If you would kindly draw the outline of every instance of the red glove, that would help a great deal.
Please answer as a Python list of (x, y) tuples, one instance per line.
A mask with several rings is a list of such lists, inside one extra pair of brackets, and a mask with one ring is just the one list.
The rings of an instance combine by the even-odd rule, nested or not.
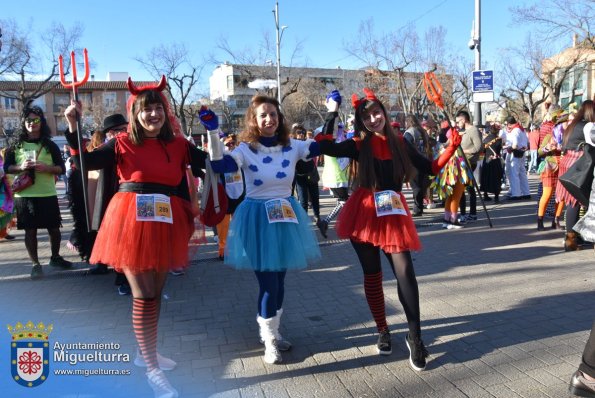
[(324, 141), (333, 141), (334, 139), (332, 134), (319, 134), (314, 137), (314, 139), (315, 141), (319, 143), (319, 142)]
[(450, 133), (450, 144), (440, 156), (432, 162), (432, 173), (435, 175), (446, 165), (461, 143), (462, 141), (462, 137), (456, 129), (451, 128)]

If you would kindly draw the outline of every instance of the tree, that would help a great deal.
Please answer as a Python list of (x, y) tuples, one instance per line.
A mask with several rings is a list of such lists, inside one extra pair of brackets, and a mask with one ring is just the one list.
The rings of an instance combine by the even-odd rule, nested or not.
[(192, 126), (195, 115), (194, 113), (195, 109), (188, 106), (196, 99), (195, 96), (198, 83), (203, 70), (206, 64), (206, 60), (197, 64), (193, 63), (190, 59), (185, 45), (180, 43), (175, 43), (167, 45), (160, 45), (151, 49), (145, 57), (134, 58), (157, 80), (164, 74), (167, 79), (167, 91), (171, 99), (175, 115), (180, 121), (183, 133), (189, 135), (189, 130), (188, 126)]
[(531, 5), (525, 6), (517, 6), (511, 7), (511, 11), (514, 23), (530, 23), (537, 27), (537, 32), (540, 42), (545, 43), (556, 43), (560, 37), (569, 38), (576, 34), (581, 41), (584, 41), (586, 46), (595, 49), (595, 38), (591, 30), (591, 21), (595, 21), (595, 0), (542, 0)]
[[(58, 65), (58, 56), (68, 54), (73, 50), (79, 53), (78, 43), (83, 33), (83, 27), (79, 24), (75, 24), (70, 29), (59, 23), (52, 23), (48, 29), (41, 35), (43, 46), (35, 49), (32, 39), (27, 34), (23, 32), (13, 20), (2, 20), (0, 23), (3, 27), (3, 34), (7, 35), (0, 60), (0, 78), (4, 80), (13, 80), (17, 78), (20, 83), (19, 88), (16, 92), (0, 92), (2, 96), (16, 99), (23, 106), (50, 91), (61, 83), (55, 80), (59, 76)], [(38, 80), (39, 84), (32, 86), (25, 83), (32, 76), (45, 76)], [(65, 56), (64, 73), (68, 74), (70, 70), (70, 57)], [(28, 27), (25, 32), (31, 32), (32, 28)]]
[(441, 74), (446, 73), (445, 50), (446, 46), (444, 40), (446, 29), (440, 26), (428, 29), (420, 39), (413, 25), (403, 26), (391, 32), (380, 34), (375, 33), (373, 20), (369, 19), (361, 23), (354, 40), (346, 43), (344, 47), (346, 52), (366, 65), (370, 70), (366, 83), (379, 92), (389, 96), (389, 105), (395, 105), (404, 112), (422, 115), (427, 111), (430, 104), (425, 95), (422, 84), (423, 72), (438, 69)]
[[(227, 38), (223, 36), (219, 38), (216, 44), (216, 49), (223, 53), (224, 59), (219, 56), (211, 55), (211, 62), (217, 64), (228, 62), (230, 58), (235, 67), (241, 70), (243, 76), (247, 76), (248, 83), (258, 79), (267, 80), (276, 80), (277, 72), (276, 66), (272, 60), (276, 58), (276, 50), (275, 45), (269, 33), (265, 32), (262, 36), (260, 43), (255, 46), (242, 49), (233, 49)], [(299, 73), (299, 68), (293, 68), (294, 64), (301, 56), (303, 45), (302, 41), (298, 41), (292, 49), (288, 62), (284, 62), (288, 67), (281, 67), (281, 82), (282, 92), (281, 103), (283, 104), (285, 99), (298, 92), (302, 77)], [(258, 90), (260, 91), (264, 90), (265, 94), (270, 96), (277, 97), (277, 90), (272, 87), (269, 87)], [(263, 66), (256, 68), (253, 66)], [(270, 67), (263, 67), (266, 65)]]
[(528, 125), (536, 123), (539, 118), (538, 113), (540, 107), (547, 100), (547, 94), (546, 87), (536, 78), (531, 66), (530, 57), (520, 57), (519, 51), (514, 49), (504, 50), (503, 55), (500, 59), (500, 68), (503, 80), (502, 89), (500, 95), (509, 114), (513, 114), (517, 120), (524, 122)]

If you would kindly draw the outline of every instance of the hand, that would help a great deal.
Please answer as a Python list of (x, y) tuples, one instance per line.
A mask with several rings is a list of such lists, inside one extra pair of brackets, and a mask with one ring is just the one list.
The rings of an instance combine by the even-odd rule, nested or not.
[(204, 127), (209, 131), (214, 131), (219, 127), (218, 122), (218, 118), (216, 114), (211, 110), (205, 106), (202, 106), (199, 111), (199, 118)]
[(332, 90), (326, 97), (326, 106), (328, 111), (331, 112), (336, 112), (338, 109), (342, 101), (342, 98), (338, 90)]
[(34, 168), (36, 172), (45, 173), (50, 173), (51, 171), (51, 166), (41, 162), (36, 162), (34, 166)]
[(455, 128), (451, 128), (450, 141), (450, 145), (448, 145), (456, 148), (461, 144), (462, 140), (462, 136)]
[(69, 127), (69, 131), (72, 133), (76, 132), (77, 120), (77, 116), (82, 114), (82, 105), (79, 101), (78, 103), (71, 99), (71, 104), (65, 109), (64, 114), (66, 118)]
[(31, 160), (25, 160), (21, 163), (20, 168), (22, 170), (26, 170), (33, 169), (35, 166), (35, 161)]

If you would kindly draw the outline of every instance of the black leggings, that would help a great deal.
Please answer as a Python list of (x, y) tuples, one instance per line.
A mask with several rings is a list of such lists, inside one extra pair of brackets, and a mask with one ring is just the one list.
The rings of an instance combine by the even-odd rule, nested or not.
[[(420, 320), (419, 292), (410, 251), (398, 253), (389, 253), (383, 252), (388, 260), (398, 283), (397, 288), (399, 300), (403, 306), (406, 316), (411, 337), (415, 338), (420, 336), (421, 333)], [(364, 273), (366, 275), (381, 273), (380, 248), (368, 243), (359, 243), (352, 240), (351, 242), (357, 254)]]

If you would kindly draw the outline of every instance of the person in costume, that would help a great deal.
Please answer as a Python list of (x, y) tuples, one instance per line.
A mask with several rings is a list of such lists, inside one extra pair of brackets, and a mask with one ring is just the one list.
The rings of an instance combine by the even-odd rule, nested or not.
[[(539, 200), (537, 218), (537, 230), (541, 231), (545, 230), (543, 221), (547, 206), (553, 194), (558, 181), (561, 150), (561, 140), (564, 128), (562, 123), (558, 123), (553, 128), (543, 139), (538, 150), (538, 156), (544, 158), (539, 171), (542, 184), (542, 194)], [(564, 201), (556, 203), (555, 215), (552, 224), (552, 228), (559, 229), (560, 225), (559, 219), (564, 208)]]
[[(227, 197), (227, 209), (226, 214), (222, 221), (216, 226), (218, 239), (218, 255), (220, 260), (224, 260), (224, 256), (230, 222), (236, 209), (245, 197), (245, 184), (242, 170), (241, 169), (234, 172), (221, 174), (221, 181), (225, 188), (225, 193)], [(224, 139), (223, 143), (228, 151), (232, 151), (237, 145), (237, 134), (230, 134)]]
[[(324, 166), (322, 176), (323, 187), (329, 188), (337, 201), (335, 206), (325, 218), (317, 222), (317, 226), (324, 238), (327, 238), (327, 232), (329, 224), (333, 219), (337, 217), (349, 197), (349, 193), (348, 182), (349, 178), (348, 173), (350, 160), (347, 158), (337, 158), (329, 156), (324, 156)], [(334, 90), (326, 96), (334, 101), (326, 101), (327, 113), (322, 131), (324, 135), (333, 134), (335, 122), (338, 116), (338, 107), (341, 105), (342, 99), (338, 90)], [(335, 142), (339, 143), (344, 141), (346, 137), (343, 123), (338, 123)]]
[(503, 173), (503, 167), (501, 158), (502, 140), (499, 136), (499, 126), (493, 123), (488, 126), (488, 133), (482, 142), (485, 150), (485, 154), (481, 171), (480, 183), (481, 189), (484, 195), (484, 201), (491, 200), (487, 193), (494, 193), (494, 202), (499, 204), (499, 197), (501, 190), (501, 184)]
[(28, 105), (22, 112), (22, 132), (13, 145), (7, 149), (4, 167), (4, 172), (12, 174), (29, 173), (33, 181), (32, 185), (14, 194), (14, 205), (17, 216), (17, 229), (25, 229), (25, 245), (30, 259), (32, 263), (31, 278), (35, 279), (43, 276), (43, 271), (38, 256), (37, 228), (46, 228), (49, 235), (51, 251), (50, 266), (61, 268), (70, 268), (72, 263), (64, 259), (60, 254), (61, 232), (61, 218), (57, 195), (55, 177), (65, 173), (65, 167), (59, 147), (51, 139), (51, 132), (41, 107)]
[[(459, 221), (459, 217), (458, 213), (460, 206), (460, 202), (466, 186), (471, 183), (471, 170), (464, 157), (457, 153), (448, 160), (444, 166), (435, 176), (430, 186), (436, 193), (439, 198), (445, 202), (442, 228), (451, 230), (463, 228), (463, 225)], [(454, 129), (450, 128), (450, 123), (444, 120), (441, 124), (440, 137), (445, 142), (451, 139), (454, 132), (459, 133)], [(448, 147), (443, 144), (437, 153), (437, 158), (441, 157)]]
[[(425, 368), (427, 353), (421, 337), (421, 331), (418, 287), (410, 251), (420, 251), (421, 246), (411, 214), (402, 191), (403, 182), (409, 180), (416, 169), (424, 174), (435, 175), (446, 163), (461, 142), (461, 137), (455, 132), (452, 136), (450, 144), (441, 156), (433, 161), (429, 160), (414, 147), (391, 128), (385, 107), (372, 91), (364, 88), (365, 97), (359, 98), (354, 94), (351, 101), (355, 110), (355, 126), (356, 138), (336, 143), (331, 134), (316, 136), (322, 154), (337, 157), (347, 157), (354, 161), (351, 174), (353, 191), (339, 216), (336, 229), (338, 237), (350, 239), (363, 269), (365, 295), (378, 331), (377, 350), (380, 355), (392, 354), (392, 343), (385, 312), (385, 301), (382, 283), (383, 277), (380, 258), (381, 251), (386, 256), (397, 279), (398, 297), (404, 308), (409, 328), (405, 343), (410, 351), (409, 362), (413, 369), (420, 371)], [(331, 97), (326, 101), (335, 101)]]
[(504, 147), (508, 154), (505, 161), (505, 170), (509, 182), (510, 190), (508, 197), (509, 200), (522, 200), (531, 198), (525, 165), (525, 159), (524, 152), (528, 149), (529, 145), (528, 137), (523, 128), (513, 116), (509, 116), (507, 120), (505, 144)]
[[(307, 214), (309, 203), (311, 204), (316, 223), (320, 222), (320, 211), (319, 182), (320, 178), (317, 167), (315, 157), (307, 161), (299, 160), (296, 165), (295, 180), (295, 188), (296, 186), (299, 201)], [(295, 139), (303, 141), (306, 140), (306, 129), (299, 123), (293, 123), (291, 130)]]
[[(128, 86), (131, 95), (127, 103), (129, 124), (127, 134), (121, 134), (94, 151), (85, 153), (83, 159), (90, 171), (115, 165), (119, 181), (119, 190), (109, 202), (91, 254), (90, 262), (108, 264), (126, 275), (132, 290), (132, 325), (139, 347), (140, 354), (135, 361), (136, 366), (146, 366), (148, 382), (157, 397), (177, 397), (178, 393), (171, 385), (162, 370), (169, 370), (176, 366), (175, 362), (158, 354), (156, 350), (158, 321), (162, 291), (169, 271), (186, 267), (188, 263), (188, 243), (194, 229), (194, 218), (192, 212), (186, 172), (189, 164), (195, 177), (205, 166), (206, 153), (197, 149), (183, 137), (179, 123), (162, 91), (167, 86), (164, 75), (159, 84), (137, 88), (129, 77)], [(66, 136), (73, 150), (78, 148), (75, 131), (77, 114), (81, 114), (80, 105), (73, 103), (65, 111), (69, 129)]]
[[(584, 153), (585, 138), (583, 132), (585, 125), (590, 122), (595, 122), (595, 107), (594, 102), (590, 100), (586, 100), (581, 105), (573, 120), (564, 131), (562, 142), (562, 151), (563, 155), (560, 160), (559, 167), (559, 175), (563, 175)], [(574, 229), (575, 224), (579, 220), (580, 204), (564, 187), (559, 181), (556, 185), (556, 201), (566, 203), (565, 219), (566, 223), (566, 232), (564, 246), (566, 251), (580, 250), (579, 238)]]
[(251, 99), (245, 118), (245, 129), (239, 136), (239, 144), (232, 152), (224, 151), (218, 136), (218, 117), (206, 107), (201, 108), (199, 118), (209, 132), (209, 149), (213, 171), (220, 173), (229, 173), (240, 169), (244, 172), (246, 191), (246, 197), (237, 208), (230, 224), (224, 262), (238, 269), (248, 269), (254, 272), (259, 285), (259, 293), (257, 303), (257, 321), (262, 341), (265, 345), (264, 362), (271, 364), (281, 363), (282, 359), (280, 351), (291, 349), (291, 344), (283, 338), (279, 331), (283, 308), (286, 274), (288, 270), (303, 269), (312, 261), (321, 257), (315, 233), (310, 229), (310, 220), (301, 205), (291, 194), (297, 160), (308, 160), (319, 155), (317, 144), (311, 140), (302, 141), (289, 138), (289, 131), (277, 100), (266, 96), (256, 96)]

